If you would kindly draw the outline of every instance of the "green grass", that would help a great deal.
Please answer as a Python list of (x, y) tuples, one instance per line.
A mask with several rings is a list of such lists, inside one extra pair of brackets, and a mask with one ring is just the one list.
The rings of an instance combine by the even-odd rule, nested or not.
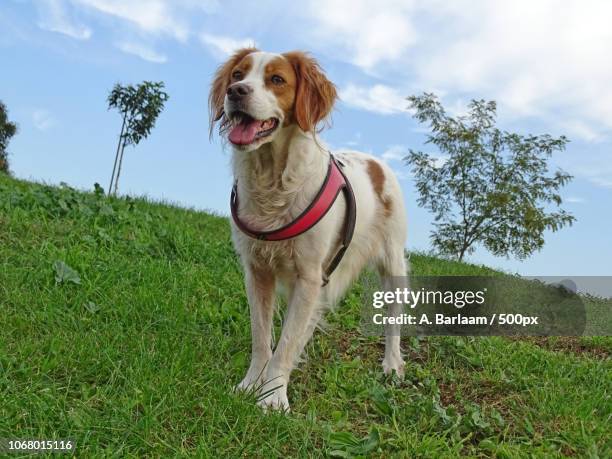
[[(382, 339), (359, 334), (359, 288), (355, 288), (335, 312), (328, 315), (330, 326), (325, 333), (317, 332), (307, 351), (307, 359), (295, 372), (289, 392), (293, 413), (264, 415), (250, 397), (230, 393), (247, 369), (250, 343), (248, 313), (240, 266), (232, 249), (227, 219), (139, 199), (107, 199), (98, 195), (16, 181), (0, 174), (0, 437), (72, 438), (76, 441), (78, 457), (125, 456), (275, 457), (279, 456), (472, 457), (611, 457), (612, 366), (610, 360), (611, 338), (563, 338), (512, 340), (501, 338), (405, 338), (403, 346), (408, 355), (405, 381), (381, 375)], [(415, 254), (410, 258), (414, 274), (496, 274), (488, 269)]]

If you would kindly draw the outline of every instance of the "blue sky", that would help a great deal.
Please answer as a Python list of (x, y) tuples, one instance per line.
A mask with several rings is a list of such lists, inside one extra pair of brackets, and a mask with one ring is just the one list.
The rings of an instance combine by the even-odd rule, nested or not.
[(399, 173), (409, 216), (408, 248), (428, 251), (431, 216), (418, 206), (410, 172), (399, 159), (410, 148), (436, 153), (424, 145), (424, 132), (406, 110), (405, 96), (434, 90), (453, 113), (461, 113), (470, 97), (498, 100), (499, 127), (523, 133), (565, 134), (572, 140), (566, 151), (556, 155), (552, 162), (576, 177), (563, 191), (564, 207), (577, 217), (574, 227), (546, 235), (546, 247), (524, 262), (493, 257), (480, 248), (469, 260), (527, 275), (611, 275), (612, 179), (612, 59), (612, 4), (605, 1), (528, 1), (496, 2), (459, 0), (451, 2), (381, 1), (351, 1), (253, 2), (181, 0), (3, 0), (0, 9), (0, 97), (21, 129), (10, 145), (12, 171), (17, 177), (90, 189), (95, 181), (107, 188), (120, 126), (120, 115), (106, 109), (106, 96), (115, 83), (137, 83), (143, 80), (163, 80), (171, 97), (151, 136), (134, 149), (127, 149), (120, 186), (122, 193), (142, 195), (227, 214), (230, 185), (229, 155), (217, 138), (208, 141), (206, 101), (211, 75), (232, 49), (250, 42), (267, 51), (308, 50), (317, 58), (340, 90), (341, 100), (333, 115), (333, 127), (322, 134), (331, 147), (359, 149), (384, 158)]

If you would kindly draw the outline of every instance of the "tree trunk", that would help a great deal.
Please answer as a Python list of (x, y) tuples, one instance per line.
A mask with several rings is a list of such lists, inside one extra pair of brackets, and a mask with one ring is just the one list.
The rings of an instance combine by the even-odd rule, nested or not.
[(469, 244), (468, 246), (464, 245), (461, 249), (458, 257), (458, 261), (462, 263), (465, 253), (469, 247)]
[(109, 197), (112, 191), (113, 183), (115, 180), (115, 175), (117, 164), (122, 143), (123, 139), (123, 135), (125, 127), (127, 115), (127, 112), (125, 112), (124, 115), (120, 134), (117, 149), (111, 178), (107, 193)]
[(121, 150), (119, 158), (119, 161), (115, 183), (113, 195), (115, 196), (117, 195), (119, 179), (122, 167), (122, 163), (124, 154), (125, 145), (125, 141), (124, 141), (121, 146)]

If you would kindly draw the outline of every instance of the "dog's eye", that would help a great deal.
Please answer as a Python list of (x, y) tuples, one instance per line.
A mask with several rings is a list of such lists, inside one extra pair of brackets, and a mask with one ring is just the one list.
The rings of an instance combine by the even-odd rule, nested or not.
[(284, 83), (285, 81), (281, 76), (277, 75), (273, 75), (271, 78), (272, 83), (276, 85), (279, 85)]
[(242, 72), (237, 70), (232, 73), (232, 78), (235, 80), (239, 80), (243, 78), (243, 76)]

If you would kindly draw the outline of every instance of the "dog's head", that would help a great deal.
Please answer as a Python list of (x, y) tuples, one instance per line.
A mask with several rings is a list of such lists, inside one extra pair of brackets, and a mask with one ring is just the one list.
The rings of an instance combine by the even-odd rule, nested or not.
[(229, 60), (219, 67), (212, 84), (209, 99), (210, 130), (211, 134), (216, 122), (220, 122), (220, 130), (236, 148), (246, 151), (255, 150), (264, 144), (272, 141), (282, 129), (295, 124), (304, 132), (314, 132), (318, 126), (329, 114), (337, 97), (336, 87), (326, 78), (316, 61), (304, 53), (295, 51), (282, 54), (265, 53), (253, 48), (246, 48), (237, 51)]

